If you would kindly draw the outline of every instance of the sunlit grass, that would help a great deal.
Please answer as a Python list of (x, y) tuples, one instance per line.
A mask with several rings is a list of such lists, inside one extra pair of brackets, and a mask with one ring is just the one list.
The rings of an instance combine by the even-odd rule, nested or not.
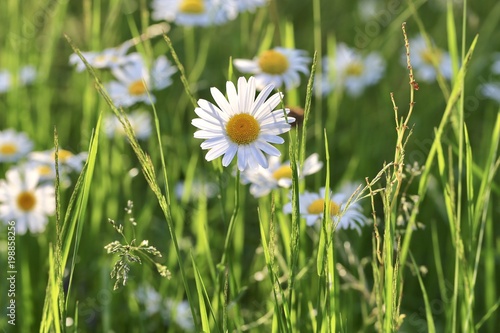
[[(296, 2), (272, 1), (265, 7), (239, 14), (237, 18), (220, 26), (184, 27), (167, 22), (152, 28), (151, 1), (87, 0), (78, 3), (54, 0), (43, 3), (6, 1), (0, 5), (0, 70), (13, 72), (11, 89), (0, 93), (0, 131), (9, 128), (28, 134), (37, 152), (57, 147), (55, 188), (57, 208), (44, 232), (16, 235), (16, 325), (10, 325), (6, 310), (0, 318), (0, 326), (10, 332), (123, 332), (395, 332), (495, 332), (500, 325), (498, 280), (499, 240), (499, 169), (500, 115), (498, 104), (480, 94), (480, 84), (500, 80), (489, 70), (498, 48), (500, 6), (493, 3), (404, 1), (398, 5), (375, 1), (376, 15), (362, 18), (369, 1), (331, 3), (327, 1)], [(278, 108), (301, 107), (304, 119), (283, 137), (286, 143), (276, 146), (291, 164), (290, 188), (279, 187), (260, 199), (252, 196), (235, 167), (222, 168), (220, 158), (207, 163), (191, 122), (200, 99), (212, 101), (211, 86), (226, 92), (226, 81), (236, 82), (244, 74), (233, 67), (233, 59), (250, 59), (277, 46), (307, 50), (309, 75), (300, 74), (300, 85), (286, 92)], [(157, 56), (165, 55), (177, 69), (166, 89), (146, 89), (150, 103), (140, 105), (152, 117), (150, 138), (139, 139), (128, 115), (139, 107), (119, 108), (106, 88), (114, 73), (95, 67), (80, 52), (117, 47), (128, 40), (150, 67)], [(378, 51), (387, 63), (382, 78), (355, 97), (337, 81), (333, 91), (322, 97), (319, 81), (325, 78), (323, 56), (335, 59), (341, 42), (365, 55)], [(410, 57), (403, 61), (405, 51), (412, 53), (411, 37), (421, 34), (450, 54), (451, 78), (439, 72), (434, 82), (426, 82), (413, 71)], [(105, 246), (120, 241), (120, 251), (135, 258), (144, 243), (162, 255), (126, 265), (127, 275), (117, 282), (111, 277), (117, 257), (107, 253)], [(308, 226), (298, 199), (305, 191), (316, 192), (324, 186), (323, 212), (314, 226)], [(339, 220), (355, 202), (361, 204), (369, 223), (358, 230), (345, 228)], [(89, 152), (82, 170), (67, 175), (60, 147), (76, 153)], [(352, 182), (354, 193), (332, 217), (331, 195)], [(317, 152), (324, 165), (319, 173), (304, 178), (300, 174), (306, 157)], [(0, 268), (7, 272), (7, 225), (1, 222)], [(18, 72), (25, 65), (33, 65), (38, 73), (34, 82), (22, 86)], [(118, 118), (124, 134), (107, 137), (105, 129), (107, 116)], [(87, 70), (78, 73), (68, 62), (72, 52), (81, 57)], [(1, 304), (9, 302), (8, 285), (0, 284)], [(130, 200), (134, 205), (133, 228), (124, 209)], [(15, 163), (0, 162), (0, 180)], [(292, 212), (286, 215), (282, 208), (291, 200)], [(168, 266), (168, 280), (158, 273)], [(336, 80), (338, 73), (330, 72), (327, 78)]]

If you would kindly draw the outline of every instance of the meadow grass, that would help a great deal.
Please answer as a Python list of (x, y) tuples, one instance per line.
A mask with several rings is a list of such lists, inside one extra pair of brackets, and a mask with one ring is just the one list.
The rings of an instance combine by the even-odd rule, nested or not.
[[(15, 72), (27, 63), (35, 66), (38, 78), (29, 86), (16, 85), (20, 78), (13, 75), (13, 88), (0, 94), (0, 130), (10, 128), (27, 133), (38, 151), (56, 148), (56, 210), (43, 233), (16, 235), (15, 326), (8, 320), (9, 285), (2, 282), (0, 328), (7, 332), (397, 332), (496, 332), (500, 326), (498, 280), (500, 251), (499, 168), (500, 114), (498, 103), (481, 95), (479, 85), (496, 79), (490, 68), (500, 44), (500, 4), (489, 1), (275, 1), (220, 26), (188, 27), (152, 21), (150, 1), (53, 0), (15, 2), (10, 0), (0, 3), (0, 68)], [(208, 163), (191, 124), (199, 98), (211, 101), (210, 86), (225, 92), (225, 81), (235, 82), (242, 74), (233, 65), (233, 58), (250, 58), (276, 46), (308, 50), (310, 75), (301, 75), (301, 85), (285, 91), (279, 107), (302, 107), (303, 121), (284, 136), (285, 144), (278, 146), (284, 158), (291, 161), (292, 187), (274, 189), (270, 194), (254, 199), (237, 168), (221, 166), (220, 158)], [(129, 118), (132, 108), (118, 108), (104, 84), (112, 79), (110, 71), (94, 68), (80, 51), (98, 51), (127, 42), (151, 64), (156, 56), (165, 54), (178, 70), (165, 90), (148, 92), (157, 101), (139, 106), (152, 116), (153, 133), (145, 140), (138, 138)], [(366, 54), (377, 50), (388, 64), (381, 80), (354, 98), (340, 85), (324, 97), (315, 83), (324, 79), (322, 56), (340, 53), (342, 42)], [(420, 34), (451, 54), (451, 79), (439, 73), (433, 83), (422, 81), (409, 57), (412, 53), (411, 37)], [(349, 207), (360, 205), (369, 221), (360, 230), (341, 228), (341, 219), (330, 217), (335, 207), (328, 204), (342, 183), (356, 183), (338, 214), (348, 214)], [(322, 219), (311, 228), (301, 216), (299, 197), (306, 191), (316, 192), (325, 186)], [(61, 148), (89, 154), (79, 174), (70, 175), (70, 186), (65, 186), (60, 163)], [(301, 174), (305, 158), (315, 152), (324, 164), (321, 171), (304, 179)], [(0, 269), (8, 275), (7, 222), (0, 227)], [(112, 115), (122, 124), (123, 136), (107, 137), (103, 118)], [(73, 52), (85, 63), (85, 71), (79, 73), (67, 62)], [(377, 15), (363, 19), (359, 11), (371, 3), (379, 4)], [(0, 179), (15, 164), (0, 162)], [(201, 182), (212, 186), (210, 191), (197, 186)], [(176, 193), (179, 182), (184, 183), (182, 194)], [(291, 201), (291, 215), (282, 210)], [(439, 65), (437, 55), (429, 61)]]

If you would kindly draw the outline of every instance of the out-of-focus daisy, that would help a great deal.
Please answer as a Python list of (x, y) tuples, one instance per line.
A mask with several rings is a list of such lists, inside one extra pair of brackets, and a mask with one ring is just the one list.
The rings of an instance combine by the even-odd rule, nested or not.
[(205, 181), (199, 179), (195, 179), (189, 184), (189, 188), (186, 188), (186, 185), (184, 181), (180, 181), (176, 184), (175, 189), (175, 193), (176, 197), (180, 200), (184, 199), (184, 198), (193, 200), (194, 199), (198, 199), (202, 196), (209, 198), (214, 197), (218, 192), (218, 186), (216, 183)]
[[(428, 46), (423, 36), (418, 34), (418, 36), (409, 40), (410, 46), (410, 57), (411, 63), (415, 72), (415, 78), (417, 81), (432, 82), (436, 80), (436, 68), (434, 64), (436, 64), (439, 71), (445, 79), (450, 79), (452, 75), (452, 65), (449, 53), (442, 50), (435, 46), (431, 40), (432, 45)], [(401, 57), (403, 65), (407, 66), (406, 51)]]
[(268, 4), (270, 0), (236, 0), (239, 12), (250, 11), (250, 12), (254, 12), (257, 8), (262, 7)]
[(135, 294), (137, 301), (145, 306), (145, 314), (150, 317), (158, 313), (162, 310), (162, 298), (160, 294), (153, 288), (149, 285), (142, 285), (136, 290)]
[[(255, 169), (251, 169), (249, 168), (242, 172), (241, 177), (241, 183), (246, 184), (251, 183), (250, 192), (254, 197), (261, 197), (267, 195), (274, 189), (279, 187), (288, 188), (292, 185), (292, 170), (290, 166), (290, 160), (283, 163), (280, 162), (280, 158), (275, 156), (270, 156), (268, 159), (269, 164), (268, 168), (259, 167)], [(322, 168), (323, 164), (319, 159), (318, 154), (313, 154), (304, 160), (304, 164), (302, 170), (299, 170), (299, 178), (303, 178), (308, 175), (318, 172)]]
[(244, 59), (235, 59), (233, 62), (235, 67), (243, 73), (255, 74), (256, 85), (257, 89), (262, 90), (266, 85), (273, 84), (277, 89), (285, 85), (285, 90), (289, 90), (298, 86), (300, 82), (299, 72), (308, 75), (309, 73), (308, 65), (311, 59), (306, 55), (306, 51), (302, 50), (279, 47), (273, 49), (264, 51), (260, 56), (252, 60)]
[(6, 222), (13, 220), (16, 222), (16, 232), (21, 235), (26, 233), (28, 229), (33, 233), (39, 233), (44, 231), (48, 220), (48, 216), (53, 215), (55, 211), (55, 190), (53, 186), (49, 185), (45, 185), (39, 186), (39, 174), (33, 169), (10, 169), (6, 174), (6, 179), (0, 179), (0, 218)]
[[(127, 61), (126, 54), (129, 48), (132, 46), (130, 42), (126, 42), (121, 45), (117, 47), (112, 48), (108, 48), (100, 52), (81, 52), (83, 56), (90, 65), (95, 68), (113, 68), (123, 64)], [(78, 55), (79, 54), (74, 53), (69, 56), (69, 63), (76, 66), (76, 71), (80, 72), (86, 69), (85, 65)]]
[(194, 332), (195, 328), (194, 321), (189, 303), (185, 300), (180, 302), (169, 299), (165, 300), (166, 307), (166, 311), (164, 312), (164, 316), (167, 321), (173, 321), (178, 326), (185, 332)]
[[(148, 112), (140, 110), (135, 111), (127, 115), (127, 118), (130, 124), (134, 131), (136, 138), (145, 140), (149, 138), (152, 132), (152, 122), (150, 114)], [(116, 116), (112, 115), (108, 115), (104, 120), (104, 130), (107, 136), (111, 138), (115, 137), (116, 135), (121, 136), (126, 136), (124, 129), (122, 125)]]
[(235, 0), (153, 0), (152, 5), (153, 10), (151, 15), (154, 20), (164, 20), (184, 26), (200, 26), (219, 25), (231, 20), (235, 19), (238, 13), (238, 9)]
[(500, 102), (500, 82), (488, 82), (490, 83), (485, 83), (480, 86), (480, 90), (483, 96), (498, 102), (499, 104)]
[(158, 57), (153, 64), (150, 71), (146, 66), (144, 60), (139, 53), (131, 53), (127, 58), (127, 62), (122, 66), (112, 68), (112, 72), (118, 81), (112, 81), (107, 84), (107, 89), (109, 94), (116, 106), (121, 107), (129, 107), (137, 103), (142, 102), (150, 104), (155, 102), (155, 97), (150, 90), (157, 90), (162, 89), (168, 86), (172, 83), (171, 76), (176, 72), (176, 68), (163, 56)]
[(291, 117), (285, 118), (285, 113), (289, 113), (288, 109), (281, 109), (273, 111), (284, 96), (279, 92), (266, 99), (274, 88), (273, 84), (266, 86), (255, 99), (255, 79), (251, 76), (248, 81), (242, 76), (238, 80), (238, 91), (232, 82), (228, 81), (226, 85), (227, 99), (215, 86), (210, 89), (217, 106), (203, 99), (198, 100), (198, 107), (194, 110), (200, 118), (193, 119), (192, 124), (199, 129), (193, 137), (206, 140), (201, 144), (201, 149), (209, 149), (205, 160), (210, 161), (224, 154), (222, 161), (223, 166), (228, 166), (237, 153), (238, 169), (242, 171), (247, 167), (255, 168), (259, 165), (267, 169), (268, 162), (263, 152), (275, 156), (280, 156), (280, 151), (270, 143), (280, 144), (284, 143), (284, 139), (278, 136), (289, 131), (291, 127), (289, 123), (295, 120)]
[(381, 78), (385, 70), (385, 63), (382, 57), (378, 53), (373, 52), (363, 56), (358, 52), (342, 43), (337, 45), (335, 60), (327, 57), (323, 58), (323, 71), (322, 80), (318, 82), (321, 86), (322, 95), (330, 93), (334, 89), (345, 89), (348, 95), (356, 97), (364, 91), (365, 87), (376, 84)]
[(7, 129), (0, 132), (0, 162), (15, 162), (19, 160), (23, 157), (27, 155), (33, 148), (33, 144), (26, 134), (21, 132), (17, 132), (12, 129)]
[[(88, 152), (82, 152), (78, 154), (74, 154), (68, 150), (62, 149), (58, 149), (58, 162), (61, 170), (69, 172), (70, 171), (80, 172), (88, 156)], [(55, 150), (53, 149), (45, 151), (37, 152), (33, 152), (29, 154), (29, 160), (39, 163), (49, 165), (55, 165)]]
[(37, 74), (36, 68), (34, 66), (30, 65), (26, 65), (21, 68), (19, 72), (19, 81), (21, 85), (28, 85), (32, 83), (36, 80)]
[[(361, 232), (361, 227), (367, 223), (367, 219), (362, 212), (362, 208), (359, 203), (351, 203), (348, 208), (344, 211), (345, 205), (354, 191), (353, 186), (349, 185), (343, 188), (336, 194), (330, 193), (330, 213), (335, 224), (341, 229), (355, 229), (359, 232)], [(306, 219), (307, 226), (312, 226), (323, 217), (323, 212), (325, 193), (325, 188), (321, 188), (319, 193), (306, 192), (300, 195), (299, 201), (301, 216)], [(292, 211), (292, 206), (291, 202), (283, 206), (284, 213), (290, 214)], [(340, 218), (340, 216), (343, 211), (343, 214)]]
[(0, 70), (0, 93), (4, 93), (8, 91), (10, 89), (11, 85), (11, 75), (9, 71), (5, 69), (1, 69), (3, 70)]

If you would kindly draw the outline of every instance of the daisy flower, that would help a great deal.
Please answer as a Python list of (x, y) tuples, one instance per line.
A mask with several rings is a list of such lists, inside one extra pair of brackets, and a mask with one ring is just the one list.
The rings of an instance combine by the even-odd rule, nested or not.
[(257, 8), (265, 6), (270, 2), (267, 0), (236, 0), (239, 12), (243, 12), (247, 11), (254, 12)]
[[(127, 115), (127, 118), (130, 124), (134, 131), (135, 135), (137, 139), (148, 139), (152, 132), (151, 117), (149, 113), (144, 111), (137, 110)], [(126, 137), (125, 132), (122, 125), (116, 116), (111, 114), (104, 119), (104, 130), (106, 134), (110, 139), (116, 136), (121, 136)]]
[(167, 299), (165, 302), (165, 311), (163, 311), (163, 317), (168, 321), (173, 321), (181, 328), (183, 332), (194, 332), (195, 330), (194, 320), (189, 303), (185, 300), (181, 301), (175, 301), (171, 299)]
[[(420, 35), (409, 40), (410, 46), (410, 55), (411, 63), (415, 72), (415, 78), (417, 81), (432, 82), (436, 80), (436, 68), (434, 64), (435, 63), (439, 71), (445, 79), (450, 79), (452, 75), (452, 65), (449, 53), (445, 52), (434, 45), (434, 43), (429, 47), (426, 43), (424, 36)], [(405, 67), (407, 65), (406, 54), (406, 50), (402, 56), (402, 62)]]
[(298, 86), (300, 82), (299, 72), (308, 75), (309, 73), (308, 65), (311, 59), (306, 56), (306, 51), (295, 49), (291, 49), (280, 47), (275, 47), (274, 49), (265, 51), (258, 57), (252, 60), (242, 59), (236, 59), (232, 62), (236, 68), (243, 73), (255, 74), (256, 85), (258, 90), (262, 90), (266, 85), (273, 84), (276, 88), (280, 88), (284, 83), (286, 91)]
[(153, 10), (151, 15), (154, 20), (164, 20), (175, 23), (182, 26), (199, 26), (220, 25), (236, 18), (238, 10), (235, 0), (153, 0), (152, 5)]
[(36, 68), (35, 67), (31, 65), (27, 65), (22, 67), (19, 72), (19, 81), (22, 86), (27, 85), (32, 83), (36, 80), (37, 74)]
[(320, 92), (324, 95), (330, 93), (333, 89), (342, 87), (351, 96), (356, 97), (360, 95), (364, 90), (368, 86), (376, 84), (381, 78), (385, 70), (385, 63), (382, 57), (378, 53), (373, 52), (363, 57), (359, 52), (341, 43), (337, 46), (335, 58), (333, 59), (327, 57), (323, 58), (323, 71), (322, 80), (318, 81), (321, 86)]
[(274, 94), (266, 102), (267, 98), (274, 88), (273, 84), (266, 86), (255, 99), (255, 78), (250, 76), (248, 83), (244, 77), (239, 77), (238, 82), (238, 92), (233, 82), (227, 81), (226, 88), (228, 99), (215, 87), (211, 88), (211, 93), (217, 105), (202, 99), (198, 100), (198, 107), (194, 110), (200, 118), (193, 119), (191, 124), (200, 129), (194, 133), (194, 138), (206, 139), (201, 145), (201, 149), (210, 149), (205, 158), (208, 162), (222, 155), (222, 165), (227, 167), (237, 154), (238, 169), (242, 171), (247, 167), (255, 168), (259, 165), (268, 168), (268, 161), (263, 152), (275, 156), (280, 156), (280, 151), (269, 143), (284, 144), (284, 139), (278, 136), (289, 131), (291, 127), (289, 123), (295, 120), (291, 117), (285, 118), (285, 113), (289, 113), (288, 109), (280, 109), (273, 111), (283, 98), (281, 93)]
[(112, 73), (118, 80), (107, 83), (107, 89), (110, 96), (117, 107), (129, 107), (137, 103), (142, 102), (150, 104), (155, 102), (155, 97), (150, 93), (148, 96), (148, 91), (162, 89), (172, 84), (171, 77), (176, 71), (176, 67), (172, 66), (165, 56), (161, 56), (153, 63), (151, 71), (146, 67), (142, 56), (138, 53), (131, 53), (127, 58), (127, 62), (122, 66), (112, 68)]
[[(340, 192), (335, 194), (330, 193), (330, 213), (337, 228), (344, 229), (356, 229), (360, 234), (361, 230), (361, 227), (367, 223), (367, 219), (362, 213), (362, 206), (358, 203), (351, 203), (345, 210), (345, 205), (355, 189), (349, 184), (342, 188)], [(323, 219), (323, 212), (325, 192), (325, 188), (324, 187), (320, 189), (319, 193), (306, 192), (300, 195), (299, 202), (301, 216), (306, 219), (306, 223), (308, 226), (312, 226), (319, 220)], [(283, 207), (283, 212), (287, 214), (292, 214), (292, 203), (290, 202)]]
[(17, 132), (12, 129), (7, 129), (0, 132), (0, 162), (15, 162), (19, 160), (26, 155), (31, 151), (33, 147), (33, 143), (26, 134), (21, 132)]
[[(127, 61), (126, 54), (128, 50), (132, 45), (130, 42), (124, 42), (121, 46), (112, 48), (108, 48), (100, 52), (81, 52), (83, 56), (86, 60), (93, 68), (97, 68), (101, 69), (106, 68), (113, 68), (123, 64)], [(70, 65), (76, 65), (76, 71), (79, 72), (85, 71), (86, 67), (84, 63), (76, 53), (70, 54), (69, 61)]]
[(39, 186), (39, 173), (32, 169), (10, 169), (6, 174), (6, 179), (0, 179), (0, 219), (7, 221), (13, 220), (16, 221), (16, 230), (18, 234), (25, 234), (28, 229), (33, 233), (38, 233), (43, 232), (48, 221), (48, 216), (54, 214), (55, 210), (55, 190), (53, 186), (49, 185), (45, 185)]
[[(76, 155), (69, 151), (64, 149), (58, 149), (58, 161), (60, 168), (64, 171), (71, 171), (80, 172), (88, 156), (88, 152), (82, 152)], [(35, 162), (51, 166), (55, 164), (55, 150), (54, 149), (45, 151), (37, 152), (32, 152), (28, 157), (30, 162)]]
[[(290, 160), (283, 163), (280, 162), (280, 158), (275, 156), (270, 156), (268, 159), (268, 168), (259, 167), (255, 169), (247, 169), (242, 172), (241, 177), (241, 181), (243, 184), (247, 184), (251, 183), (250, 192), (256, 198), (264, 196), (270, 193), (270, 191), (279, 187), (288, 188), (292, 185), (292, 170), (290, 166)], [(304, 160), (304, 164), (302, 170), (299, 169), (299, 178), (303, 178), (308, 175), (318, 172), (322, 168), (323, 164), (319, 159), (319, 155), (315, 153)]]
[(218, 186), (216, 183), (204, 181), (199, 179), (194, 179), (187, 188), (184, 181), (180, 181), (176, 184), (175, 189), (175, 194), (177, 199), (181, 200), (185, 197), (190, 200), (198, 199), (203, 196), (209, 198), (213, 198), (218, 192)]
[(0, 93), (3, 93), (8, 92), (11, 86), (11, 75), (8, 70), (4, 69), (3, 69), (1, 70), (0, 71)]

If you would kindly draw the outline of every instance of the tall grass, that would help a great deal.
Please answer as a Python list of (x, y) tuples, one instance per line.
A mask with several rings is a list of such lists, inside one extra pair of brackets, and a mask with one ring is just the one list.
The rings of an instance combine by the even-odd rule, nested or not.
[[(10, 325), (5, 314), (0, 319), (0, 327), (9, 332), (136, 332), (183, 332), (181, 310), (172, 305), (187, 300), (194, 332), (495, 332), (500, 325), (498, 283), (499, 211), (495, 204), (500, 196), (499, 177), (500, 109), (477, 92), (479, 84), (492, 79), (488, 67), (497, 47), (500, 7), (489, 1), (479, 3), (446, 1), (446, 5), (421, 1), (403, 1), (395, 11), (390, 3), (381, 3), (382, 14), (365, 23), (356, 12), (369, 2), (290, 1), (272, 0), (268, 6), (242, 15), (221, 27), (193, 28), (164, 24), (151, 33), (150, 2), (84, 0), (80, 3), (54, 0), (43, 3), (9, 1), (0, 3), (0, 67), (14, 72), (27, 62), (37, 67), (38, 77), (33, 86), (22, 86), (0, 95), (0, 130), (11, 128), (28, 133), (38, 151), (60, 147), (89, 152), (84, 168), (67, 189), (55, 178), (57, 210), (44, 233), (17, 236), (16, 326)], [(309, 77), (301, 76), (301, 86), (285, 93), (280, 107), (304, 107), (304, 121), (284, 136), (286, 143), (279, 147), (285, 160), (291, 160), (292, 188), (274, 190), (270, 195), (255, 199), (241, 183), (240, 173), (205, 160), (191, 125), (198, 98), (210, 100), (209, 87), (224, 89), (225, 83), (242, 75), (232, 68), (232, 58), (250, 58), (276, 45), (308, 50), (311, 60)], [(153, 117), (154, 135), (140, 142), (130, 123), (128, 111), (115, 106), (104, 85), (111, 74), (91, 67), (79, 50), (100, 50), (134, 39), (134, 48), (149, 59), (164, 53), (178, 69), (171, 87), (156, 93), (156, 103), (144, 107)], [(383, 80), (354, 99), (339, 88), (323, 98), (314, 82), (322, 79), (322, 55), (334, 56), (339, 42), (355, 46), (354, 35), (369, 25), (378, 29), (361, 51), (381, 51), (388, 64)], [(449, 51), (454, 72), (451, 81), (439, 74), (435, 83), (425, 83), (412, 71), (410, 37), (420, 33)], [(111, 274), (116, 257), (107, 253), (104, 246), (120, 239), (108, 219), (118, 222), (131, 252), (144, 240), (163, 255), (155, 261), (129, 262), (127, 281), (115, 290)], [(330, 189), (337, 190), (345, 181), (359, 184), (340, 214), (345, 214), (350, 204), (361, 203), (370, 222), (359, 232), (340, 228), (337, 220), (330, 217)], [(306, 190), (315, 191), (325, 186), (323, 217), (317, 228), (308, 227), (301, 215), (299, 197)], [(318, 152), (324, 164), (322, 172), (304, 179), (300, 174), (306, 156)], [(125, 136), (110, 138), (103, 134), (104, 117), (114, 115), (123, 127)], [(68, 56), (75, 51), (86, 64), (86, 72), (78, 73), (68, 65)], [(195, 187), (199, 181), (214, 183), (218, 193), (213, 197)], [(6, 233), (2, 225), (0, 266), (6, 270)], [(159, 298), (141, 299), (139, 290), (152, 286)], [(134, 201), (134, 225), (123, 210), (129, 200)], [(7, 300), (7, 285), (0, 284), (2, 304)], [(283, 214), (283, 206), (292, 201), (292, 215)], [(11, 165), (0, 163), (0, 179)], [(184, 192), (178, 196), (175, 187), (182, 180)], [(168, 266), (169, 279), (157, 274)], [(407, 54), (404, 66), (399, 63), (405, 49)]]

